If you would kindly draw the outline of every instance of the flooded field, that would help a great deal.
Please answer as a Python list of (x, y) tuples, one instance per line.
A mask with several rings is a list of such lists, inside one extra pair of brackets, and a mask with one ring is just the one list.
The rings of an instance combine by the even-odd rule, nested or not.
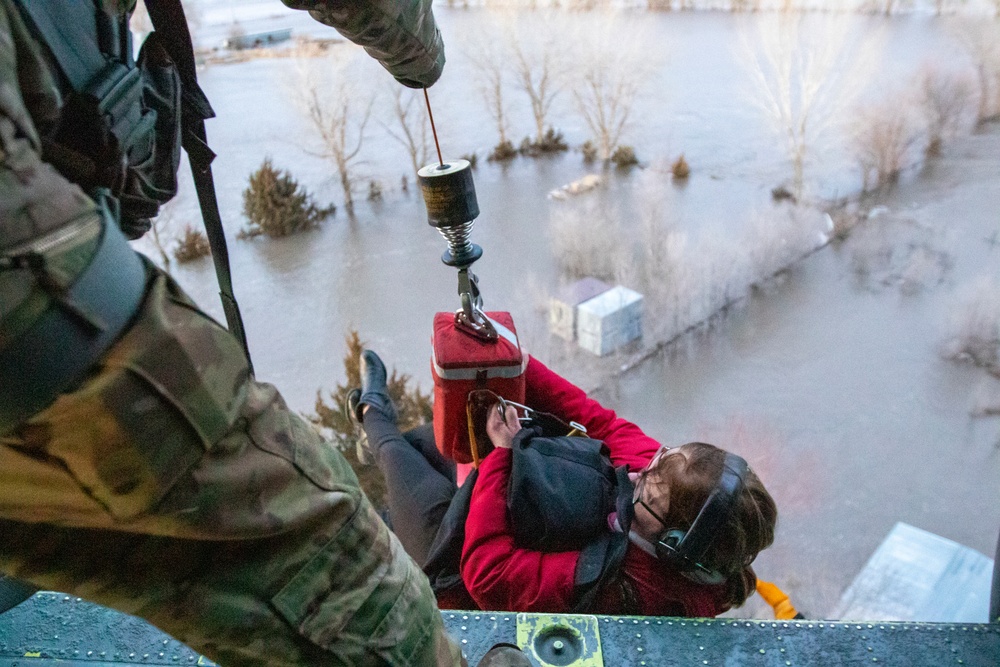
[[(599, 360), (547, 334), (547, 297), (563, 282), (554, 251), (553, 222), (568, 209), (616, 219), (606, 230), (608, 247), (636, 241), (649, 208), (690, 239), (743, 239), (755, 223), (787, 216), (787, 204), (773, 204), (770, 189), (789, 182), (793, 171), (774, 124), (756, 108), (737, 46), (754, 16), (713, 13), (639, 14), (618, 37), (640, 36), (649, 63), (623, 143), (635, 146), (642, 167), (624, 173), (585, 164), (579, 151), (499, 165), (484, 160), (498, 138), (482, 101), (470, 55), (495, 17), (483, 10), (436, 9), (450, 57), (444, 76), (430, 92), (446, 157), (478, 153), (475, 177), (481, 214), (472, 237), (486, 252), (476, 266), (488, 309), (511, 310), (528, 349), (669, 444), (704, 438), (745, 454), (779, 502), (778, 543), (760, 558), (759, 574), (785, 587), (802, 610), (817, 617), (825, 615), (895, 521), (904, 521), (992, 555), (1000, 525), (998, 419), (970, 417), (983, 401), (999, 403), (997, 383), (983, 371), (941, 359), (948, 320), (963, 289), (982, 274), (999, 281), (1000, 137), (997, 127), (950, 142), (933, 168), (904, 170), (901, 184), (845, 242), (829, 245), (740, 303), (714, 325), (621, 374), (619, 368), (644, 352), (640, 348)], [(236, 240), (246, 179), (267, 155), (313, 191), (320, 202), (342, 203), (333, 167), (320, 157), (306, 121), (293, 102), (297, 60), (272, 58), (207, 66), (199, 77), (219, 116), (208, 128), (236, 283), (259, 379), (277, 384), (295, 409), (310, 413), (317, 392), (341, 381), (345, 334), (354, 327), (388, 362), (430, 388), (429, 343), (433, 313), (458, 307), (454, 271), (438, 261), (445, 243), (428, 224), (411, 178), (409, 193), (399, 187), (410, 158), (375, 120), (370, 124), (361, 171), (366, 176), (352, 221), (341, 210), (320, 229), (284, 239)], [(851, 35), (878, 34), (879, 58), (865, 76), (860, 98), (873, 97), (910, 78), (930, 59), (971, 68), (947, 21), (926, 16), (860, 18)], [(862, 183), (842, 124), (836, 124), (804, 164), (806, 201), (858, 196)], [(211, 262), (206, 261), (171, 267), (182, 286), (221, 319)], [(289, 14), (279, 11), (242, 14), (246, 31), (288, 25), (298, 34), (330, 34), (303, 14)], [(555, 99), (551, 120), (574, 148), (589, 137), (567, 88)], [(592, 172), (603, 175), (604, 185), (567, 203), (547, 198), (548, 192)], [(197, 218), (193, 188), (184, 174), (181, 194), (169, 213), (165, 233)], [(219, 41), (228, 29), (227, 7), (215, 2), (202, 14), (201, 43)], [(534, 130), (526, 102), (513, 88), (509, 94), (511, 135), (515, 143)], [(671, 182), (666, 166), (683, 152), (693, 171), (683, 187)], [(645, 351), (656, 347), (657, 321), (667, 315), (647, 309)], [(370, 204), (362, 195), (370, 178), (383, 183), (384, 200)], [(362, 62), (369, 81), (391, 83), (378, 66)], [(560, 19), (583, 30), (592, 17), (565, 13)], [(388, 123), (385, 90), (376, 119)], [(743, 612), (770, 616), (756, 603)]]

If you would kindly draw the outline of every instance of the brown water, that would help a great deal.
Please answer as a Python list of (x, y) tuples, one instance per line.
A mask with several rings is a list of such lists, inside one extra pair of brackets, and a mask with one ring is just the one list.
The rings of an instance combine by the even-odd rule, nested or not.
[[(1000, 142), (996, 133), (957, 142), (932, 173), (910, 173), (888, 205), (890, 211), (841, 246), (826, 248), (730, 314), (720, 325), (613, 381), (607, 380), (626, 357), (595, 360), (546, 334), (544, 303), (560, 278), (553, 264), (548, 216), (558, 207), (545, 193), (591, 171), (576, 153), (499, 167), (481, 159), (496, 140), (458, 44), (490, 16), (440, 7), (437, 11), (450, 55), (445, 75), (431, 92), (446, 154), (480, 153), (475, 179), (482, 213), (472, 237), (487, 253), (477, 265), (488, 309), (512, 310), (528, 349), (587, 388), (602, 385), (600, 397), (668, 444), (706, 438), (745, 453), (778, 500), (781, 516), (777, 544), (759, 560), (760, 574), (786, 588), (804, 612), (825, 615), (895, 521), (905, 521), (992, 555), (1000, 520), (997, 419), (970, 419), (970, 404), (988, 382), (984, 373), (942, 361), (938, 353), (944, 321), (958, 289), (978, 273), (998, 274), (1000, 249), (981, 240), (1000, 226)], [(329, 164), (301, 150), (309, 145), (307, 127), (287, 94), (293, 61), (272, 59), (208, 67), (199, 76), (220, 118), (209, 124), (220, 201), (230, 241), (234, 277), (259, 378), (277, 384), (295, 410), (310, 412), (317, 388), (332, 388), (342, 377), (343, 336), (353, 327), (389, 362), (429, 387), (429, 336), (433, 312), (457, 308), (454, 272), (437, 261), (445, 244), (427, 224), (420, 199), (395, 187), (409, 160), (375, 123), (365, 150), (365, 171), (388, 185), (384, 203), (358, 202), (355, 222), (339, 213), (320, 230), (281, 240), (236, 241), (245, 178), (268, 154), (324, 200), (341, 201)], [(685, 153), (695, 172), (685, 188), (675, 189), (651, 169), (610, 176), (608, 186), (589, 196), (627, 211), (652, 183), (684, 229), (734, 234), (756, 213), (770, 214), (769, 190), (791, 173), (775, 136), (739, 94), (745, 79), (730, 47), (747, 16), (690, 13), (644, 16), (659, 67), (645, 84), (626, 139), (651, 166)], [(866, 29), (887, 29), (887, 55), (872, 82), (905, 79), (926, 57), (962, 62), (940, 22), (926, 18), (869, 19)], [(899, 266), (876, 266), (867, 279), (854, 272), (858, 257), (878, 259), (885, 244), (934, 247), (948, 260), (929, 269), (916, 290), (893, 279)], [(830, 196), (856, 191), (860, 181), (842, 150), (820, 153), (806, 172), (814, 194)], [(211, 263), (174, 267), (174, 274), (202, 305), (221, 318)], [(587, 135), (564, 92), (552, 115), (571, 145), (580, 145)], [(196, 219), (193, 194), (186, 175), (171, 225)], [(303, 14), (258, 22), (326, 35)], [(532, 128), (523, 103), (512, 94), (517, 139)], [(375, 67), (371, 80), (389, 79)], [(747, 612), (769, 615), (756, 604)]]

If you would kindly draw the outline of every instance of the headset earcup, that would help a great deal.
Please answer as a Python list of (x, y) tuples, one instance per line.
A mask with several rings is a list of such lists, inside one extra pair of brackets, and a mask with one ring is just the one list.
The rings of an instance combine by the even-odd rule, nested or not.
[(683, 559), (678, 558), (679, 548), (686, 535), (685, 531), (678, 529), (674, 529), (664, 532), (656, 542), (657, 556), (659, 560), (667, 562), (679, 567), (683, 564)]

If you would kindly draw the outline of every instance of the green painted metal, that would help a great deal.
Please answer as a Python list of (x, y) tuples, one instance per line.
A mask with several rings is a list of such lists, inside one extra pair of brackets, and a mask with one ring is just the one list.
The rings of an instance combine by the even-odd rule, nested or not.
[(516, 616), (517, 643), (535, 665), (554, 665), (558, 667), (603, 667), (603, 657), (597, 619), (593, 615), (565, 616), (521, 613)]

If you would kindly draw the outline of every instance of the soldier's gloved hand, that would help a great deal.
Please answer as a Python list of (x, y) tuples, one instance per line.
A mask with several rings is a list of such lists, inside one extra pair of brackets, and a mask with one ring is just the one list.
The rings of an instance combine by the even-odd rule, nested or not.
[(434, 84), (440, 77), (445, 63), (444, 45), (431, 8), (432, 0), (281, 0), (284, 4), (294, 9), (308, 10), (313, 18), (334, 28), (347, 39), (365, 48), (369, 55), (377, 60), (403, 85), (413, 88), (426, 88)]

